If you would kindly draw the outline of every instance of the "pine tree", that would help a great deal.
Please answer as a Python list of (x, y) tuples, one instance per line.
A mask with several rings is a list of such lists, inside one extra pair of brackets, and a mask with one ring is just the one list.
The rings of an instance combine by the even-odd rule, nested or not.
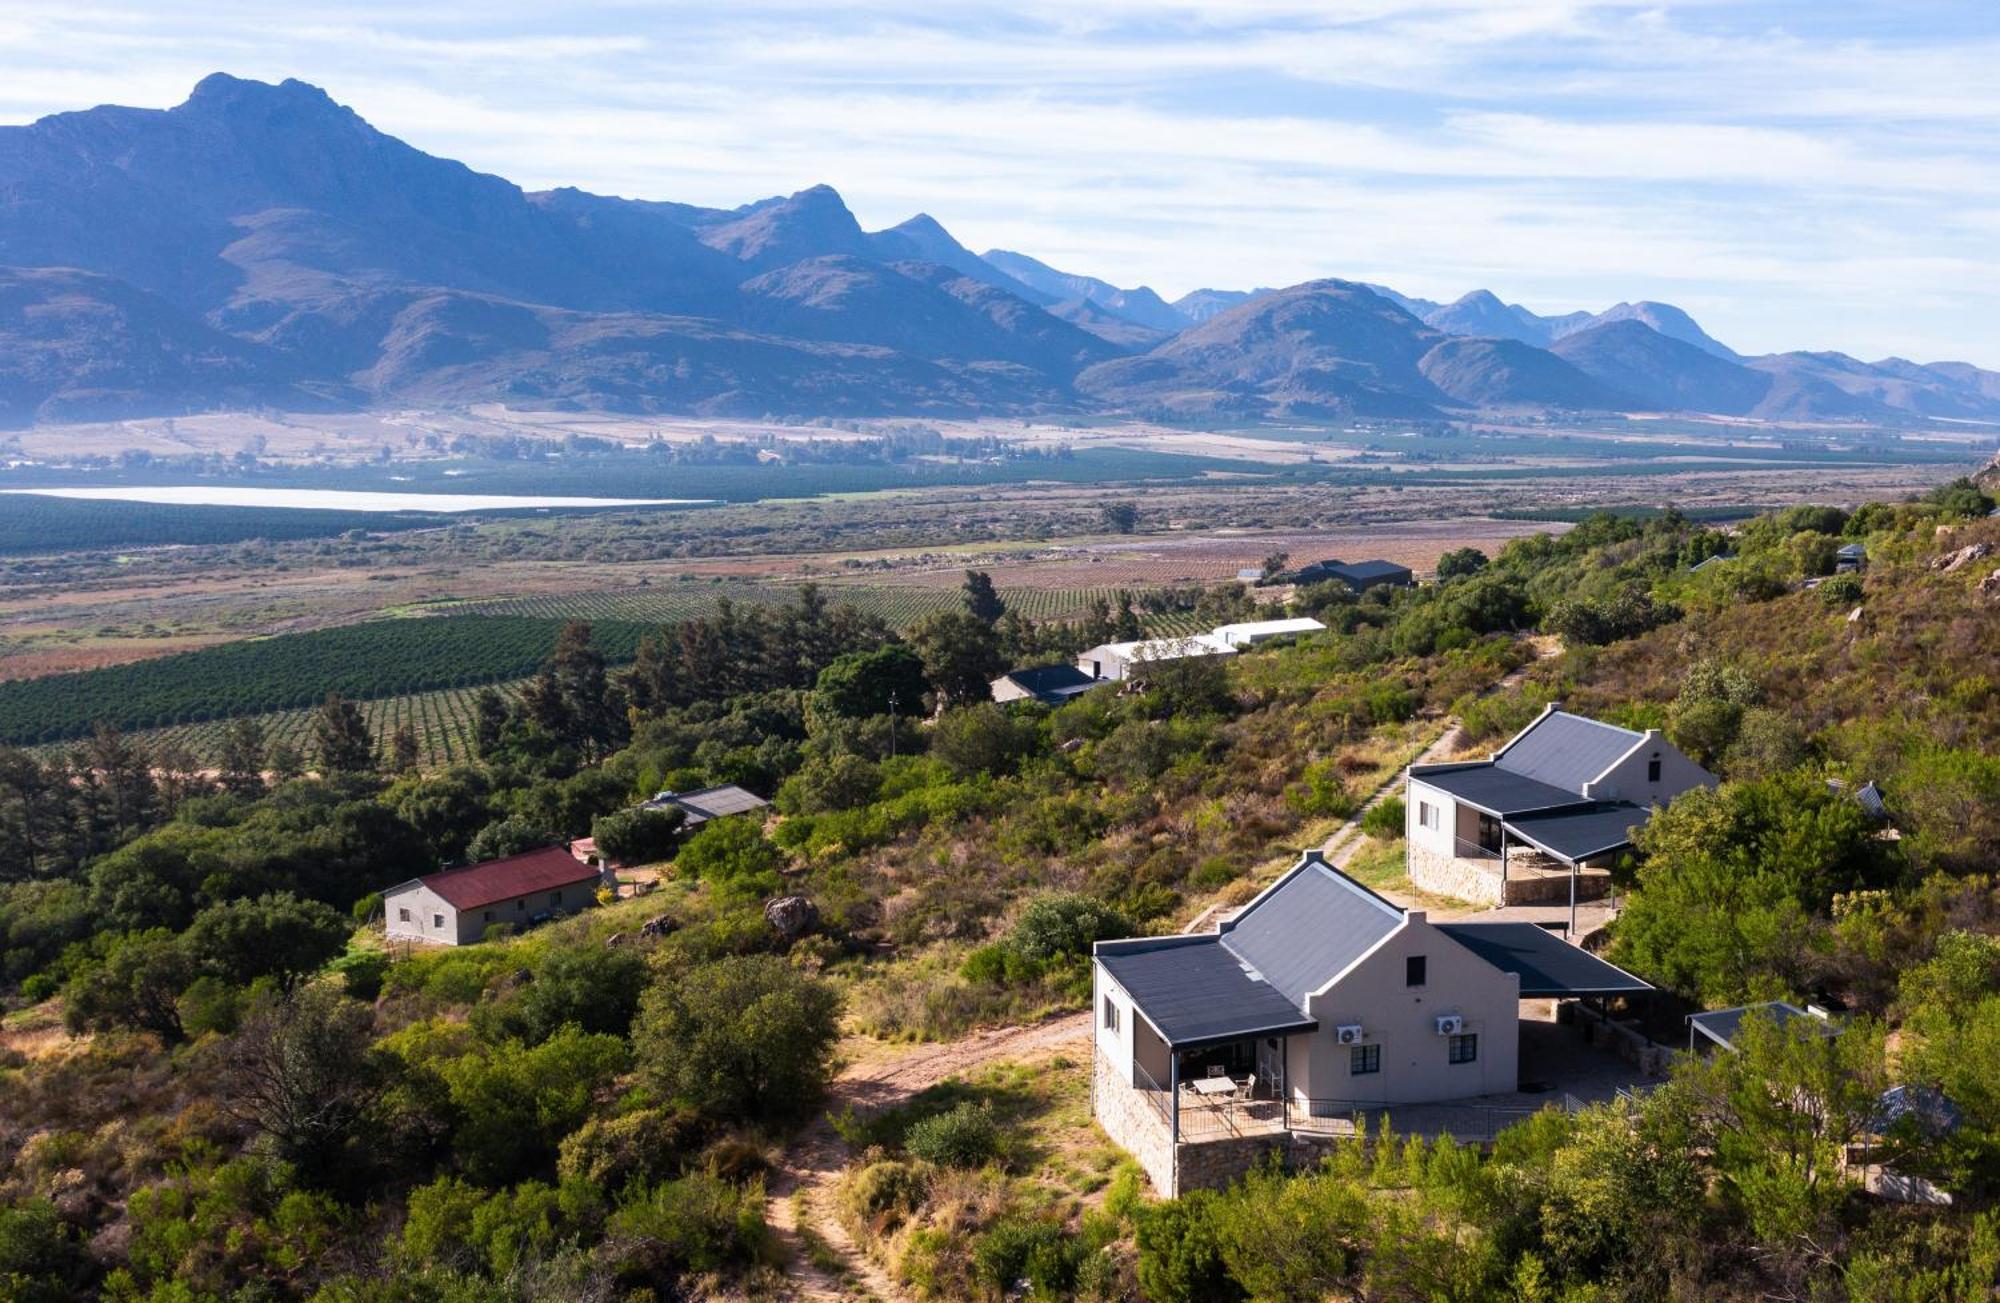
[(330, 693), (313, 719), (313, 730), (320, 770), (323, 774), (364, 772), (374, 767), (374, 739), (358, 707), (337, 693)]
[(421, 751), (418, 738), (412, 725), (405, 721), (397, 727), (392, 737), (391, 748), (391, 770), (396, 773), (407, 773), (416, 769), (420, 760)]
[(1006, 604), (999, 595), (989, 575), (985, 572), (968, 569), (965, 573), (965, 580), (962, 591), (964, 602), (968, 613), (985, 624), (992, 625), (998, 622), (1007, 610)]

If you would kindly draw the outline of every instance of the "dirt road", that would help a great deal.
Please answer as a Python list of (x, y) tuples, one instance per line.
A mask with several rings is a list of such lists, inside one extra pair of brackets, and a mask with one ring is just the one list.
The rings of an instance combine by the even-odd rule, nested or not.
[[(1088, 1053), (1091, 1016), (1082, 1011), (1026, 1026), (994, 1029), (952, 1043), (886, 1047), (872, 1041), (852, 1040), (842, 1047), (854, 1056), (833, 1081), (824, 1114), (791, 1144), (768, 1186), (767, 1217), (787, 1252), (791, 1297), (815, 1302), (872, 1298), (888, 1303), (906, 1295), (850, 1238), (831, 1207), (832, 1187), (849, 1157), (848, 1148), (826, 1119), (850, 1107), (863, 1114), (895, 1106), (926, 1088), (987, 1066), (1062, 1046)], [(809, 1241), (816, 1238), (827, 1250), (816, 1255), (808, 1252)]]

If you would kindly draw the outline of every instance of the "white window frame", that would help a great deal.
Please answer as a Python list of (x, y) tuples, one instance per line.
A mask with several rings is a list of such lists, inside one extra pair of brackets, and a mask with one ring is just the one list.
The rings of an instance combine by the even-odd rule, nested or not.
[(1116, 1033), (1121, 1030), (1121, 1011), (1117, 1002), (1107, 993), (1103, 998), (1103, 1005), (1102, 1024), (1104, 1029)]

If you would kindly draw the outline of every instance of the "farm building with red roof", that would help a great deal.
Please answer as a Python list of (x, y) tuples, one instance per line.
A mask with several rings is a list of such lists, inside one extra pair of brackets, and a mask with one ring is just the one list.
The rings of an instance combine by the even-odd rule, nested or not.
[(523, 927), (554, 915), (572, 913), (596, 903), (595, 890), (602, 880), (600, 869), (581, 862), (562, 846), (549, 846), (517, 855), (412, 879), (384, 892), (385, 933), (389, 939), (460, 945), (480, 941), (490, 926), (505, 923)]

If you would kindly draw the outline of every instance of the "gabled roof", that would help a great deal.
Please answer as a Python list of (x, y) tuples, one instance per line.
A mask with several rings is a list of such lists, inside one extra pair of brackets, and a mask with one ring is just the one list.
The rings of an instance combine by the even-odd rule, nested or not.
[(1205, 1043), (1313, 1030), (1318, 1024), (1223, 947), (1215, 934), (1097, 943), (1094, 957), (1128, 994), (1169, 1045), (1177, 1049)]
[(1325, 863), (1316, 850), (1301, 858), (1301, 862), (1220, 928), (1221, 943), (1302, 1010), (1310, 993), (1318, 990), (1403, 924), (1404, 911)]
[(1655, 989), (1650, 984), (1538, 926), (1527, 922), (1467, 922), (1436, 924), (1438, 930), (1455, 939), (1496, 968), (1519, 975), (1521, 998), (1550, 998), (1638, 993)]
[(517, 855), (421, 877), (416, 880), (457, 909), (464, 910), (601, 878), (598, 869), (580, 862), (564, 846), (549, 846)]
[(1358, 586), (1387, 581), (1413, 579), (1413, 573), (1408, 567), (1380, 559), (1351, 563), (1329, 559), (1310, 563), (1298, 571), (1296, 576), (1309, 582), (1320, 576), (1332, 576)]
[(1552, 708), (1514, 737), (1492, 760), (1498, 768), (1581, 795), (1584, 784), (1596, 779), (1645, 739), (1644, 734)]

